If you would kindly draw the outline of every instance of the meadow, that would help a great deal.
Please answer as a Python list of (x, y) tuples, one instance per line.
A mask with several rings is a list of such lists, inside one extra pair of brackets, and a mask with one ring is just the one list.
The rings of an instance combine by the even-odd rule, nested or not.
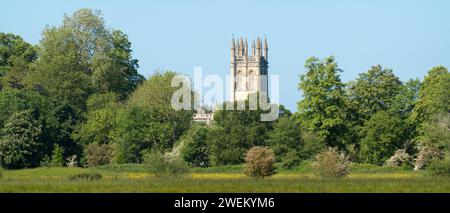
[[(294, 170), (281, 170), (274, 176), (262, 179), (247, 178), (242, 172), (242, 166), (234, 166), (203, 168), (193, 168), (189, 174), (179, 177), (159, 177), (147, 172), (145, 166), (134, 164), (115, 165), (92, 168), (42, 168), (15, 170), (3, 170), (0, 180), (0, 192), (6, 193), (35, 192), (49, 193), (56, 192), (67, 192), (71, 193), (84, 192), (90, 193), (99, 192), (171, 192), (175, 193), (206, 192), (270, 192), (278, 193), (291, 192), (381, 192), (400, 192), (450, 192), (450, 177), (437, 177), (429, 175), (426, 171), (417, 172), (400, 168), (388, 168), (370, 165), (352, 165), (352, 171), (346, 178), (332, 179), (325, 179), (315, 176), (307, 166), (302, 166)], [(101, 174), (102, 178), (98, 180), (89, 180), (71, 179), (74, 175), (86, 173), (93, 174)]]

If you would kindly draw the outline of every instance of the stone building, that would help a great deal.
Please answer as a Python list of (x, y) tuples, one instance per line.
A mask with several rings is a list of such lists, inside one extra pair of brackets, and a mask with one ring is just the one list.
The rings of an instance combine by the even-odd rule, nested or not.
[(264, 43), (259, 37), (255, 40), (252, 41), (251, 48), (251, 52), (249, 51), (247, 39), (241, 38), (237, 39), (232, 38), (231, 45), (230, 76), (231, 81), (230, 90), (230, 101), (239, 101), (248, 99), (249, 94), (259, 92), (268, 92), (268, 49), (267, 38), (264, 38)]

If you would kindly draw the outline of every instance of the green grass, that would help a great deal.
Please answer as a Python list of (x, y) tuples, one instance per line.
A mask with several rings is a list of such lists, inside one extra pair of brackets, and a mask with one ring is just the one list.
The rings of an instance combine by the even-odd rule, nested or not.
[[(446, 192), (450, 192), (450, 178), (431, 176), (425, 172), (414, 172), (409, 170), (388, 168), (371, 165), (352, 165), (349, 177), (338, 179), (322, 179), (312, 175), (310, 165), (306, 163), (291, 171), (279, 170), (278, 174), (272, 177), (263, 179), (254, 179), (246, 177), (242, 173), (243, 165), (206, 168), (195, 168), (190, 171), (193, 173), (184, 177), (172, 178), (163, 177), (159, 178), (149, 174), (144, 166), (135, 164), (121, 165), (112, 165), (89, 169), (77, 168), (42, 168), (18, 170), (3, 170), (0, 180), (0, 192)], [(102, 178), (98, 180), (76, 179), (72, 180), (69, 178), (81, 174), (100, 174)]]

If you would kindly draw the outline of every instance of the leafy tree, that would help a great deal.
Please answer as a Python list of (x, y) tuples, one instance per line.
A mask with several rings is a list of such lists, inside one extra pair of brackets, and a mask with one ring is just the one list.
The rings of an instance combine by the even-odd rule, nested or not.
[(151, 110), (143, 107), (129, 106), (118, 117), (118, 126), (115, 132), (114, 142), (116, 154), (116, 161), (119, 163), (135, 163), (142, 162), (142, 151), (151, 149), (168, 150), (172, 147), (174, 143), (172, 139), (173, 128), (171, 127), (171, 123), (163, 122), (157, 120), (158, 116)]
[[(301, 135), (301, 129), (299, 125), (292, 119), (288, 117), (280, 117), (274, 125), (274, 126), (272, 131), (268, 133), (268, 137), (267, 144), (271, 147), (275, 154), (277, 158), (277, 160), (287, 164), (285, 165), (291, 168), (295, 166), (296, 162), (298, 163), (300, 158), (300, 153), (303, 147), (303, 143)], [(289, 163), (284, 161), (292, 161)]]
[(40, 137), (42, 133), (42, 127), (32, 110), (24, 110), (13, 114), (7, 121), (0, 133), (0, 164), (5, 168), (12, 169), (29, 168), (38, 166), (41, 160), (43, 154), (42, 151), (43, 145)]
[(357, 109), (358, 115), (362, 122), (369, 120), (374, 114), (380, 111), (385, 111), (390, 109), (397, 95), (399, 94), (402, 87), (402, 82), (394, 74), (391, 69), (383, 69), (380, 64), (372, 67), (370, 70), (365, 73), (360, 74), (355, 83), (350, 86), (350, 99), (353, 107)]
[(91, 96), (87, 102), (87, 112), (85, 116), (85, 122), (79, 125), (76, 129), (72, 135), (75, 140), (81, 145), (86, 145), (92, 143), (94, 143), (98, 145), (103, 144), (108, 144), (114, 141), (114, 137), (113, 133), (117, 128), (117, 119), (118, 113), (122, 112), (121, 106), (118, 102), (118, 96), (114, 93), (103, 94), (95, 95)]
[(23, 83), (22, 81), (25, 75), (28, 73), (31, 63), (36, 60), (37, 56), (36, 50), (33, 46), (26, 42), (19, 36), (12, 34), (8, 33), (8, 34), (0, 32), (0, 91), (2, 87), (8, 86), (12, 88), (23, 88)]
[(88, 9), (80, 9), (71, 16), (65, 16), (62, 26), (47, 28), (43, 33), (43, 37), (39, 45), (39, 54), (40, 58), (36, 65), (36, 69), (28, 79), (29, 84), (34, 88), (50, 96), (60, 103), (66, 103), (80, 111), (84, 111), (87, 98), (94, 93), (101, 93), (114, 92), (118, 93), (120, 97), (124, 98), (135, 89), (138, 84), (143, 80), (142, 76), (137, 73), (137, 60), (131, 57), (131, 47), (126, 35), (119, 31), (115, 30), (110, 30), (106, 27), (100, 11), (95, 11)]
[(380, 111), (373, 115), (371, 119), (366, 122), (365, 123), (360, 132), (361, 136), (361, 142), (360, 159), (366, 163), (383, 164), (388, 158), (394, 154), (397, 149), (403, 148), (404, 121), (400, 118), (389, 115), (386, 111)]
[(209, 159), (210, 155), (207, 142), (206, 140), (207, 136), (207, 132), (208, 130), (206, 126), (199, 124), (192, 126), (180, 139), (181, 150), (181, 154), (185, 161), (191, 164), (191, 166), (198, 167), (209, 167)]
[[(245, 154), (248, 149), (254, 146), (265, 146), (267, 139), (267, 134), (272, 128), (273, 122), (261, 121), (260, 116), (264, 112), (258, 105), (256, 110), (249, 110), (249, 100), (238, 104), (244, 104), (245, 108), (242, 110), (222, 110), (214, 112), (214, 128), (209, 129), (207, 138), (209, 147), (211, 152), (211, 157), (213, 165), (223, 165), (243, 163)], [(280, 114), (285, 115), (288, 111), (282, 110)], [(237, 101), (234, 106), (237, 106)]]
[(414, 108), (412, 116), (414, 120), (420, 123), (425, 121), (430, 118), (435, 114), (446, 113), (450, 113), (450, 74), (446, 68), (442, 66), (438, 66), (431, 69), (428, 73), (423, 82), (419, 91), (419, 98)]
[[(119, 151), (118, 158), (122, 158), (122, 154), (131, 155), (122, 159), (126, 162), (135, 162), (141, 160), (141, 151), (155, 147), (164, 151), (172, 148), (175, 143), (180, 137), (190, 126), (192, 118), (192, 110), (175, 110), (171, 104), (172, 94), (179, 88), (171, 87), (171, 82), (176, 73), (172, 72), (166, 72), (164, 73), (157, 73), (153, 75), (147, 80), (131, 95), (126, 107), (126, 111), (123, 116), (119, 116), (117, 136), (115, 140), (120, 143), (117, 147), (121, 147), (125, 150)], [(133, 149), (133, 151), (124, 151), (127, 149)]]
[(300, 123), (308, 130), (313, 132), (330, 146), (338, 146), (343, 147), (345, 143), (345, 135), (347, 127), (345, 123), (346, 115), (345, 96), (344, 85), (341, 81), (339, 73), (343, 71), (337, 67), (334, 57), (330, 57), (326, 58), (322, 61), (312, 56), (306, 63), (307, 72), (300, 76), (299, 88), (303, 93), (303, 99), (298, 104), (298, 110)]

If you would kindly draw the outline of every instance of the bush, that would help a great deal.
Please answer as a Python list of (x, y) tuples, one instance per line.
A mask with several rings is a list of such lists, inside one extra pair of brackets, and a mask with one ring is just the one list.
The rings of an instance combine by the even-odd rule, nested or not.
[(92, 167), (109, 164), (113, 158), (114, 149), (108, 144), (104, 144), (100, 145), (92, 143), (85, 146), (84, 152), (86, 163), (88, 167)]
[(301, 161), (300, 157), (298, 152), (294, 150), (290, 150), (292, 151), (287, 152), (283, 158), (281, 159), (281, 163), (282, 167), (288, 169), (292, 169), (299, 165)]
[(67, 160), (66, 166), (70, 168), (74, 167), (78, 167), (78, 164), (77, 155), (74, 155), (67, 157), (66, 161)]
[(342, 177), (346, 176), (349, 172), (349, 163), (350, 165), (349, 157), (344, 154), (345, 153), (339, 152), (336, 148), (332, 148), (328, 147), (330, 148), (324, 150), (315, 156), (315, 160), (312, 166), (315, 173), (321, 177), (330, 178), (335, 178)]
[(437, 148), (429, 146), (422, 146), (420, 147), (419, 148), (419, 152), (417, 158), (415, 162), (414, 169), (416, 171), (421, 170), (427, 167), (433, 159), (442, 159), (443, 155), (441, 150)]
[(432, 175), (441, 176), (450, 176), (450, 157), (447, 156), (447, 158), (440, 160), (436, 159), (431, 162), (428, 168), (430, 171)]
[(255, 146), (250, 149), (247, 153), (245, 157), (245, 163), (246, 161), (245, 170), (245, 174), (251, 177), (262, 178), (275, 174), (275, 156), (272, 150), (267, 147)]
[(94, 172), (95, 173), (82, 173), (74, 175), (70, 175), (69, 178), (69, 180), (100, 180), (102, 177), (102, 175)]
[(178, 155), (165, 155), (158, 151), (144, 151), (143, 156), (144, 162), (149, 169), (153, 173), (158, 177), (163, 176), (180, 176), (185, 174), (189, 171), (189, 167), (185, 161)]
[(399, 167), (401, 166), (406, 167), (410, 167), (411, 165), (411, 156), (407, 153), (405, 149), (400, 149), (398, 150), (397, 150), (393, 156), (392, 156), (386, 161), (385, 166), (390, 167)]
[(53, 167), (63, 167), (64, 165), (64, 159), (63, 154), (64, 156), (64, 151), (63, 147), (62, 147), (57, 144), (56, 146), (55, 144), (52, 154), (52, 156), (50, 164)]

